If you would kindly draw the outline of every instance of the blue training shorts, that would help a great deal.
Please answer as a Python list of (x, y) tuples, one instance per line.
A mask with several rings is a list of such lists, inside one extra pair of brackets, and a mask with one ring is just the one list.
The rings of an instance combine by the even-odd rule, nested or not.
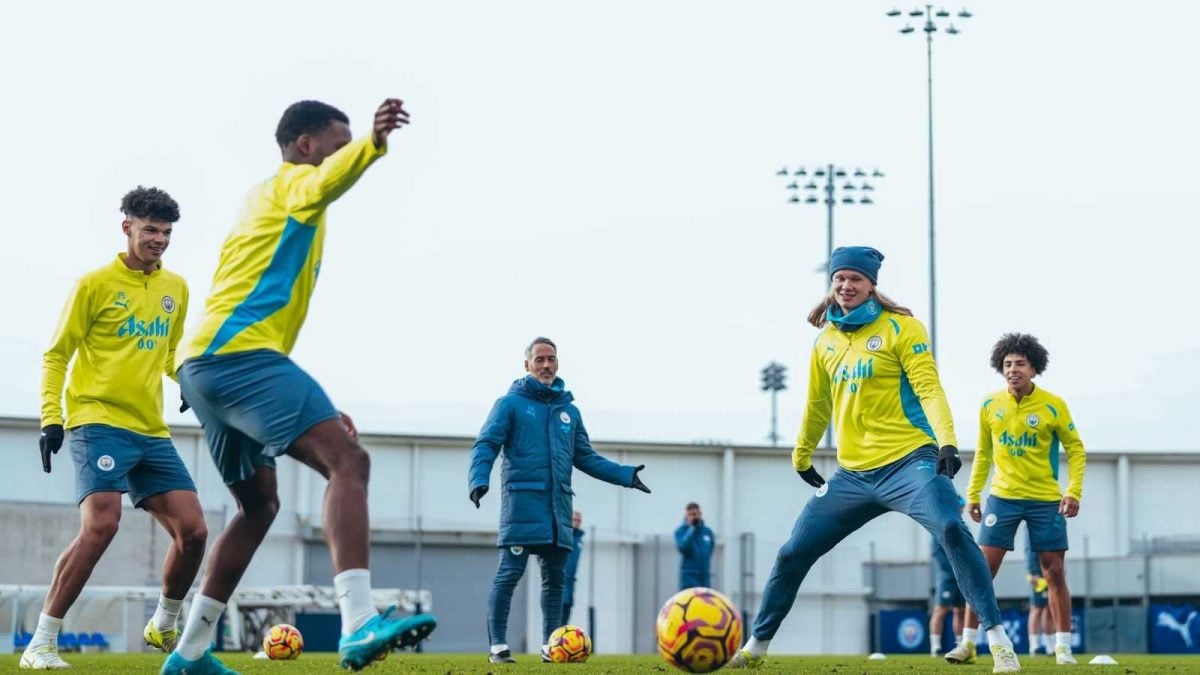
[(935, 604), (940, 606), (959, 607), (966, 605), (965, 599), (957, 582), (953, 577), (948, 577), (939, 575), (936, 584), (936, 591)]
[(1036, 591), (1038, 590), (1031, 590), (1030, 599), (1031, 605), (1037, 607), (1044, 607), (1048, 606), (1048, 590)]
[(138, 507), (150, 496), (176, 490), (197, 491), (192, 478), (170, 439), (138, 434), (121, 428), (97, 424), (87, 424), (71, 429), (68, 445), (76, 470), (77, 503), (81, 503), (88, 495), (97, 492), (128, 492), (132, 503)]
[(341, 416), (318, 383), (285, 355), (271, 350), (258, 350), (222, 355), (196, 357), (186, 361), (178, 371), (183, 396), (201, 422), (212, 457), (226, 485), (250, 479), (258, 466), (274, 468), (276, 457), (286, 452), (297, 439), (316, 424)]
[(989, 496), (985, 509), (979, 537), (979, 544), (1014, 551), (1015, 534), (1021, 521), (1026, 521), (1031, 549), (1036, 552), (1069, 550), (1065, 517), (1059, 513), (1059, 501), (1020, 500)]

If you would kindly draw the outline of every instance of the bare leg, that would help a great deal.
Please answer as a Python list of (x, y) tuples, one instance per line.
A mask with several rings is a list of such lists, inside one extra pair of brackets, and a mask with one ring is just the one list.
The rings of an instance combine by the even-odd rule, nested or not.
[[(964, 623), (965, 605), (954, 606), (953, 610), (952, 626), (956, 636), (961, 636), (963, 633)], [(993, 572), (993, 578), (995, 573)]]
[(1048, 604), (1056, 632), (1071, 633), (1071, 599), (1065, 576), (1065, 551), (1043, 551), (1038, 553), (1040, 563), (1045, 578), (1048, 584)]
[(87, 582), (94, 568), (117, 532), (121, 515), (121, 492), (94, 492), (86, 497), (80, 505), (81, 521), (79, 533), (61, 555), (56, 564), (49, 592), (42, 611), (49, 616), (61, 619), (73, 604)]
[(202, 561), (207, 537), (207, 529), (203, 516), (203, 511), (196, 493), (189, 490), (173, 490), (146, 498), (141, 505), (154, 516), (172, 538), (172, 542), (164, 560), (162, 571), (163, 581), (162, 593), (165, 598), (183, 599), (195, 578)]
[(202, 587), (202, 595), (225, 604), (233, 592), (274, 520), (279, 507), (275, 469), (259, 466), (253, 478), (233, 484), (230, 489), (238, 503), (238, 511), (213, 545), (209, 555), (209, 563)]
[(353, 569), (367, 569), (369, 564), (369, 520), (367, 504), (367, 488), (370, 470), (370, 459), (365, 450), (349, 435), (340, 419), (330, 419), (317, 424), (304, 433), (288, 450), (288, 454), (308, 465), (328, 479), (323, 505), (323, 530), (331, 555), (334, 575)]

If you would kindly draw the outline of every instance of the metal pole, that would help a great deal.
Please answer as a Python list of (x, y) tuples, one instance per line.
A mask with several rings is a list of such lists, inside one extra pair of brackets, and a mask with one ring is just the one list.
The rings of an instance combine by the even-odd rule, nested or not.
[[(827, 218), (826, 247), (826, 269), (825, 282), (828, 287), (832, 274), (832, 260), (835, 199), (834, 198), (834, 165), (828, 164), (826, 192)], [(830, 449), (833, 445), (832, 418), (825, 429), (825, 446)]]
[(591, 637), (593, 642), (593, 647), (596, 643), (596, 617), (594, 601), (595, 599), (595, 581), (596, 577), (595, 570), (596, 557), (598, 545), (596, 538), (596, 528), (594, 524), (591, 528), (591, 541), (589, 557), (589, 595), (588, 618), (588, 633)]
[[(926, 30), (927, 38), (927, 82), (928, 104), (928, 145), (929, 155), (928, 159), (929, 177), (929, 267), (930, 315), (930, 345), (931, 351), (936, 357), (937, 331), (936, 290), (936, 259), (935, 236), (934, 187), (933, 107), (932, 90), (932, 44), (933, 34), (931, 30)], [(927, 29), (932, 25), (931, 9), (933, 5), (926, 5)]]
[(773, 388), (771, 391), (771, 428), (770, 437), (772, 446), (778, 446), (779, 436), (777, 429), (777, 390)]

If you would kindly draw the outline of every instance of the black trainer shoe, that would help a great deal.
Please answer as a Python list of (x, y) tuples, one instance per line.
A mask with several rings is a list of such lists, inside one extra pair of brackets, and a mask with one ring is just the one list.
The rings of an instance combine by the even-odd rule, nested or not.
[(493, 653), (489, 655), (489, 662), (495, 664), (512, 663), (516, 663), (516, 661), (513, 657), (510, 650), (506, 649), (498, 653)]

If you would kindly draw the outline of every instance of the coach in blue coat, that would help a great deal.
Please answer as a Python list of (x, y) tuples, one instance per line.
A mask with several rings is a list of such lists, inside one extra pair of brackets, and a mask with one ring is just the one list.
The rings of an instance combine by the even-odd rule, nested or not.
[(679, 578), (680, 590), (695, 587), (711, 587), (711, 560), (715, 541), (713, 531), (705, 525), (699, 505), (693, 502), (686, 505), (684, 522), (676, 529), (675, 536), (676, 546), (681, 556)]
[(565, 564), (574, 544), (572, 525), (572, 474), (573, 466), (602, 481), (650, 492), (637, 475), (643, 466), (622, 466), (601, 456), (593, 450), (579, 412), (558, 376), (557, 346), (549, 339), (538, 337), (525, 350), (525, 366), (528, 376), (514, 382), (508, 393), (496, 402), (473, 447), (469, 475), (469, 497), (478, 509), (481, 498), (488, 492), (492, 465), (502, 453), (501, 485), (503, 490), (498, 544), (501, 559), (489, 599), (488, 622), (491, 644), (490, 662), (498, 663), (514, 662), (505, 638), (512, 593), (524, 572), (530, 553), (538, 556), (542, 574), (541, 603), (544, 621), (544, 639), (560, 625)]

